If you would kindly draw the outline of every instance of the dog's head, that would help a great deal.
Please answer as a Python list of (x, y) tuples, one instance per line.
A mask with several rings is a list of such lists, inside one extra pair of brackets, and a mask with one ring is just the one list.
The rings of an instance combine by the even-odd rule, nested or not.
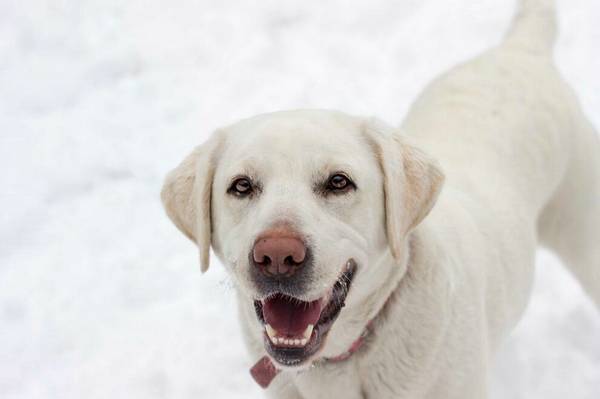
[(430, 159), (381, 122), (353, 117), (338, 112), (303, 110), (260, 115), (216, 132), (207, 142), (197, 148), (167, 177), (162, 193), (164, 206), (175, 225), (199, 246), (202, 271), (208, 269), (210, 245), (225, 266), (241, 291), (241, 299), (255, 305), (257, 329), (264, 329), (264, 344), (269, 355), (282, 366), (295, 367), (307, 364), (317, 356), (332, 355), (354, 338), (331, 326), (344, 322), (342, 306), (355, 307), (375, 296), (379, 288), (391, 274), (389, 269), (403, 267), (407, 235), (429, 212), (442, 185), (443, 175)]

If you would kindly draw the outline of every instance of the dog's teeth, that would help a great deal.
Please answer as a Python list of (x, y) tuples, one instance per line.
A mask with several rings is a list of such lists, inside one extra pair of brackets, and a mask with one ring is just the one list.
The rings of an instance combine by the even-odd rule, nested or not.
[(303, 338), (307, 340), (309, 340), (312, 334), (314, 326), (313, 324), (309, 324), (303, 333)]
[(267, 333), (272, 342), (276, 343), (275, 341), (277, 333), (278, 332), (269, 325), (271, 324), (266, 324), (265, 327), (265, 329)]
[(300, 347), (304, 347), (309, 341), (311, 336), (314, 329), (314, 325), (309, 324), (303, 334), (303, 338), (293, 338), (277, 337), (277, 331), (270, 325), (265, 323), (265, 330), (269, 338), (273, 344), (278, 345), (284, 345)]
[(299, 339), (292, 338), (274, 337), (270, 337), (271, 341), (276, 345), (282, 345), (300, 347), (305, 347), (309, 340), (305, 338)]

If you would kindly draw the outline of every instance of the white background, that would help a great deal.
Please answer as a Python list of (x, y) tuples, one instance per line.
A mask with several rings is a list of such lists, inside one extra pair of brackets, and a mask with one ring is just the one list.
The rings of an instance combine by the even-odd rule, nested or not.
[[(361, 115), (374, 115), (398, 124), (414, 96), (438, 73), (498, 42), (510, 19), (514, 2), (498, 0), (460, 1), (409, 0), (233, 1), (0, 0), (0, 311), (0, 398), (258, 398), (262, 395), (247, 374), (253, 360), (246, 355), (237, 326), (233, 288), (216, 260), (207, 274), (200, 276), (196, 250), (166, 219), (158, 199), (163, 176), (215, 128), (253, 114), (288, 108), (315, 107), (334, 108)], [(600, 398), (600, 315), (552, 255), (541, 252), (531, 307), (501, 353), (492, 380), (493, 398)], [(600, 2), (592, 0), (561, 0), (560, 7), (561, 34), (556, 57), (560, 69), (578, 93), (586, 111), (596, 126), (600, 126)]]

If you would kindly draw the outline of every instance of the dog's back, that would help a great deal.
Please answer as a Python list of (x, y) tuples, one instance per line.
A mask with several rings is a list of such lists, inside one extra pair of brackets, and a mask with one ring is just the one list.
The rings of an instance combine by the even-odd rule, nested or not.
[(555, 10), (552, 0), (523, 0), (512, 27), (501, 44), (477, 58), (453, 69), (433, 82), (415, 103), (404, 123), (403, 130), (411, 135), (417, 143), (439, 160), (447, 176), (447, 188), (471, 197), (482, 215), (501, 221), (504, 231), (499, 232), (500, 240), (531, 242), (544, 244), (558, 253), (596, 303), (600, 305), (600, 145), (597, 134), (584, 116), (576, 99), (553, 65), (552, 56), (556, 32)]

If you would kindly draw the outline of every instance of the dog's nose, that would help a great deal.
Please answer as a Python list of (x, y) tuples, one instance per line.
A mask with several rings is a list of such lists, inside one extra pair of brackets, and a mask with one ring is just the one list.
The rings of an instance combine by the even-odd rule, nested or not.
[(300, 238), (286, 236), (282, 237), (272, 236), (266, 236), (260, 238), (255, 244), (253, 250), (253, 259), (256, 266), (260, 269), (262, 273), (269, 276), (286, 277), (293, 275), (299, 269), (303, 266), (306, 256), (306, 247)]

